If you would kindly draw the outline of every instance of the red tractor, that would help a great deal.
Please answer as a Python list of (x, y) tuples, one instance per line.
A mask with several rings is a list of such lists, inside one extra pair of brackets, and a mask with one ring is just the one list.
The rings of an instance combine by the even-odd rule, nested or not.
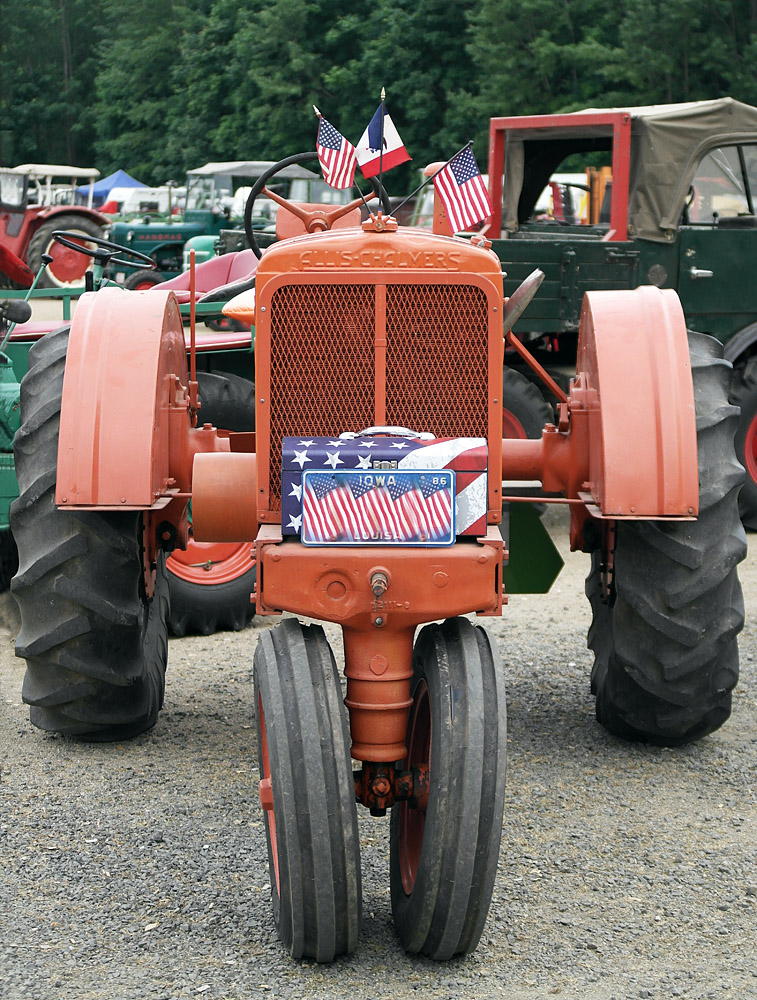
[[(173, 292), (130, 293), (110, 288), (82, 297), (70, 331), (55, 331), (34, 346), (22, 388), (23, 423), (15, 441), (20, 494), (12, 513), (21, 566), (12, 586), (23, 617), (16, 652), (28, 660), (24, 692), (36, 726), (93, 740), (120, 739), (153, 726), (162, 703), (167, 654), (165, 554), (186, 544), (190, 498), (195, 539), (255, 543), (258, 613), (291, 613), (258, 639), (253, 668), (260, 774), (258, 793), (265, 821), (275, 925), (289, 953), (325, 961), (356, 948), (361, 922), (361, 882), (356, 800), (379, 816), (391, 808), (390, 885), (396, 929), (405, 949), (443, 960), (475, 949), (485, 924), (497, 867), (503, 815), (506, 744), (505, 674), (496, 642), (468, 616), (500, 616), (514, 560), (539, 564), (538, 537), (523, 547), (514, 516), (503, 529), (503, 509), (524, 508), (510, 484), (541, 482), (544, 500), (569, 504), (571, 547), (593, 553), (587, 591), (594, 613), (588, 641), (596, 656), (591, 680), (599, 721), (620, 737), (674, 747), (702, 737), (726, 721), (738, 672), (737, 636), (744, 617), (736, 566), (746, 552), (736, 501), (743, 474), (732, 449), (738, 410), (727, 402), (731, 371), (716, 340), (687, 333), (676, 292), (651, 287), (586, 295), (575, 375), (557, 416), (538, 439), (502, 439), (502, 370), (505, 338), (537, 287), (533, 278), (505, 300), (500, 262), (481, 236), (468, 240), (402, 227), (379, 211), (360, 225), (353, 206), (293, 206), (303, 233), (269, 247), (260, 260), (254, 288), (229, 301), (226, 314), (256, 326), (256, 432), (224, 435), (197, 417), (197, 389)], [(324, 630), (299, 618), (338, 623), (343, 629), (346, 696)], [(354, 212), (354, 228), (332, 228)]]
[[(53, 231), (64, 230), (74, 233), (85, 244), (89, 238), (101, 238), (110, 220), (92, 207), (91, 193), (86, 206), (75, 204), (76, 185), (88, 180), (91, 192), (93, 179), (100, 175), (98, 170), (60, 165), (26, 164), (15, 168), (0, 170), (0, 243), (37, 272), (44, 254), (53, 258), (39, 279), (39, 287), (63, 288), (84, 285), (84, 274), (90, 265), (89, 259), (53, 241)], [(55, 184), (56, 179), (66, 179), (66, 184)], [(0, 288), (3, 284), (3, 276), (0, 272)]]

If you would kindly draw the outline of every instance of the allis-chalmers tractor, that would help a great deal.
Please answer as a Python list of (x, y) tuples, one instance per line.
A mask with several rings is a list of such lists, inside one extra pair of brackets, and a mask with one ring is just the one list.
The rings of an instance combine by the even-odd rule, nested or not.
[[(255, 542), (258, 572), (255, 598), (259, 613), (291, 613), (259, 637), (253, 667), (262, 806), (267, 836), (274, 921), (290, 954), (325, 961), (356, 948), (361, 920), (361, 882), (356, 800), (378, 816), (391, 808), (390, 885), (396, 929), (405, 949), (443, 959), (475, 949), (486, 919), (497, 868), (503, 811), (506, 739), (504, 670), (495, 640), (469, 616), (500, 616), (519, 543), (516, 516), (503, 531), (503, 510), (522, 509), (522, 497), (511, 502), (511, 484), (540, 482), (547, 499), (569, 504), (571, 547), (593, 554), (587, 590), (594, 614), (588, 640), (595, 657), (591, 680), (599, 721), (620, 737), (673, 746), (702, 737), (726, 721), (738, 672), (737, 636), (744, 617), (736, 566), (746, 551), (736, 498), (744, 474), (732, 449), (738, 410), (727, 402), (731, 368), (713, 338), (687, 335), (677, 294), (654, 287), (588, 294), (583, 305), (576, 377), (541, 439), (502, 439), (502, 371), (505, 337), (537, 287), (533, 278), (505, 300), (500, 262), (482, 237), (468, 240), (402, 227), (380, 210), (353, 228), (330, 228), (358, 211), (352, 206), (292, 206), (303, 233), (273, 245), (260, 257), (255, 288), (230, 300), (226, 313), (256, 327), (256, 434), (222, 435), (197, 412), (197, 387), (174, 293), (105, 290), (81, 298), (71, 329), (54, 332), (34, 346), (22, 388), (22, 425), (15, 442), (21, 494), (12, 514), (21, 567), (12, 585), (23, 616), (16, 651), (28, 661), (24, 692), (36, 726), (93, 740), (120, 739), (154, 725), (163, 700), (166, 659), (165, 553), (186, 543), (190, 498), (195, 538)], [(343, 630), (346, 693), (323, 628), (299, 619), (337, 623)], [(539, 545), (521, 546), (524, 564), (539, 562)]]

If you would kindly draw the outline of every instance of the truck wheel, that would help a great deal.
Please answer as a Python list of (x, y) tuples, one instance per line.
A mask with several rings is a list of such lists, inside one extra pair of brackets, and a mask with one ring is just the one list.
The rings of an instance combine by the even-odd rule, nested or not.
[(744, 476), (732, 446), (739, 413), (728, 401), (730, 366), (722, 357), (722, 346), (711, 337), (689, 333), (697, 422), (700, 510), (697, 521), (619, 521), (611, 524), (608, 534), (615, 537), (592, 552), (592, 568), (585, 587), (594, 613), (587, 641), (596, 656), (591, 676), (598, 720), (611, 732), (624, 738), (666, 746), (678, 746), (703, 737), (723, 724), (731, 712), (731, 692), (739, 677), (737, 636), (744, 623), (744, 605), (736, 567), (746, 554), (746, 538), (738, 516), (737, 495)]
[(734, 371), (730, 397), (730, 401), (741, 408), (741, 415), (735, 437), (736, 455), (744, 466), (746, 473), (746, 477), (739, 496), (739, 510), (742, 522), (747, 530), (753, 531), (757, 530), (757, 358), (749, 361), (745, 367)]
[(67, 326), (49, 334), (35, 344), (29, 354), (30, 369), (21, 382), (22, 424), (15, 438), (15, 459), (20, 495), (11, 505), (11, 523), (19, 554), (19, 570), (11, 585), (21, 613), (21, 628), (16, 641), (16, 654), (28, 661), (22, 695), (30, 707), (31, 722), (43, 729), (98, 741), (121, 740), (154, 726), (163, 701), (167, 648), (168, 593), (161, 556), (153, 599), (145, 598), (139, 534), (141, 515), (123, 512), (70, 512), (57, 510), (54, 503), (61, 398), (69, 333)]
[(52, 263), (47, 266), (38, 283), (38, 287), (46, 288), (64, 288), (83, 285), (85, 272), (93, 265), (90, 258), (73, 250), (63, 247), (52, 239), (52, 232), (62, 230), (79, 234), (84, 242), (91, 236), (102, 239), (103, 231), (101, 227), (88, 218), (72, 214), (57, 216), (41, 225), (29, 242), (26, 262), (35, 273), (40, 267), (42, 255), (49, 254), (54, 258)]
[[(177, 637), (192, 633), (209, 635), (219, 630), (241, 630), (252, 620), (255, 610), (250, 598), (256, 583), (256, 569), (252, 561), (253, 543), (197, 543), (191, 539), (186, 550), (177, 550), (168, 558), (166, 566), (171, 594), (170, 632)], [(222, 429), (233, 431), (254, 431), (254, 383), (234, 374), (198, 372), (201, 423), (209, 422)]]
[(405, 950), (441, 960), (476, 949), (488, 912), (496, 874), (503, 815), (506, 757), (506, 710), (502, 666), (495, 644), (483, 628), (472, 625), (467, 619), (457, 618), (423, 627), (414, 650), (413, 704), (410, 710), (407, 735), (408, 753), (404, 767), (430, 763), (430, 784), (426, 812), (402, 802), (392, 808), (390, 841), (391, 897), (395, 927)]
[(132, 271), (126, 275), (123, 284), (124, 288), (130, 290), (146, 290), (151, 288), (165, 280), (159, 272), (143, 268), (138, 270)]
[(274, 918), (280, 940), (295, 959), (305, 956), (324, 962), (355, 949), (360, 931), (362, 897), (357, 817), (347, 729), (339, 677), (331, 650), (320, 625), (303, 626), (295, 619), (287, 619), (260, 637), (254, 656), (253, 675), (258, 734), (261, 803), (264, 811)]
[(540, 438), (545, 424), (554, 421), (553, 411), (538, 388), (525, 376), (512, 368), (504, 367), (503, 372), (503, 437), (520, 439), (531, 438)]

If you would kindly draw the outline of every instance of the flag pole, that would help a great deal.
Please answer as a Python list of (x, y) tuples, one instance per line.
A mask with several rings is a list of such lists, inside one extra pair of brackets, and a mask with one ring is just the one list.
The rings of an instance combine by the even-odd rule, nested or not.
[(379, 149), (380, 153), (379, 164), (379, 185), (381, 189), (383, 185), (382, 181), (383, 165), (384, 125), (385, 103), (385, 88), (382, 86), (380, 98), (380, 145)]
[(472, 140), (470, 140), (435, 172), (424, 180), (419, 186), (397, 205), (392, 209), (395, 214), (401, 207), (414, 197), (428, 184), (458, 156), (467, 149), (472, 146)]

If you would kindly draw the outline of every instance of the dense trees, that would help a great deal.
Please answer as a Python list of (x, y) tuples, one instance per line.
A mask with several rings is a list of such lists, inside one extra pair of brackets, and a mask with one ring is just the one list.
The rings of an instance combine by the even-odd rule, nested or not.
[(412, 169), (451, 153), (471, 137), (480, 163), (485, 165), (489, 116), (730, 96), (757, 104), (757, 0), (505, 0), (377, 0), (360, 8), (347, 0), (51, 0), (0, 0), (0, 165), (36, 160), (98, 166), (104, 173), (121, 166), (148, 182), (160, 183), (210, 159), (274, 158), (314, 146), (313, 102), (354, 143), (377, 107), (382, 84), (387, 87), (387, 103), (414, 162), (394, 175), (393, 189), (409, 185)]

